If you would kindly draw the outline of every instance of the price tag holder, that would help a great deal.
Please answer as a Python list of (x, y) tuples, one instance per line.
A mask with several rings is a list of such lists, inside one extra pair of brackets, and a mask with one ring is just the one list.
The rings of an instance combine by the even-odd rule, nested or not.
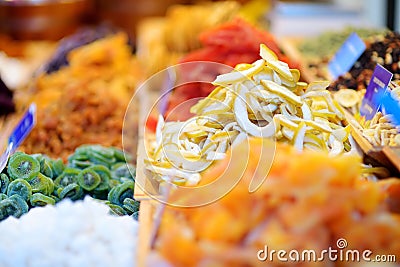
[(372, 119), (376, 112), (380, 109), (382, 97), (383, 98), (387, 99), (386, 96), (391, 97), (386, 92), (388, 86), (392, 78), (393, 74), (387, 70), (378, 63), (375, 68), (364, 97), (362, 103), (360, 111), (361, 115), (365, 117), (368, 120)]
[(346, 40), (328, 64), (328, 67), (331, 77), (335, 80), (341, 75), (349, 71), (354, 64), (361, 55), (365, 50), (366, 46), (364, 42), (356, 33), (352, 33)]
[(8, 145), (6, 151), (0, 158), (0, 172), (2, 172), (7, 164), (9, 156), (13, 153), (32, 130), (36, 123), (36, 104), (31, 104), (28, 110), (24, 115), (17, 125), (14, 129), (8, 141)]

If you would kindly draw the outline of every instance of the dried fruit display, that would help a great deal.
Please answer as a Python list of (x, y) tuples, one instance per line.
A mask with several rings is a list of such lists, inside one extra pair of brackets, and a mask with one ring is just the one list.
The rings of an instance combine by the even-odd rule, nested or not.
[[(298, 68), (298, 64), (287, 57), (280, 49), (273, 35), (254, 26), (242, 19), (237, 18), (230, 21), (209, 29), (199, 34), (199, 39), (202, 45), (202, 47), (189, 53), (182, 58), (179, 63), (203, 61), (209, 61), (224, 64), (233, 67), (243, 62), (255, 62), (259, 57), (259, 45), (264, 44), (276, 54), (278, 59), (288, 64), (290, 68)], [(198, 82), (196, 83), (191, 83), (180, 86), (174, 89), (169, 98), (169, 102), (167, 114), (181, 103), (192, 98), (205, 97), (213, 90), (214, 86), (210, 83)], [(184, 77), (190, 77), (187, 80), (194, 79), (193, 75), (196, 74), (195, 79), (200, 81), (207, 81), (211, 77), (215, 77), (221, 73), (221, 66), (209, 67), (205, 68), (201, 63), (197, 67), (183, 69), (177, 74)], [(184, 119), (182, 116), (178, 119)]]
[(126, 156), (129, 161), (130, 156), (126, 154), (121, 150), (116, 148), (106, 148), (99, 145), (85, 145), (76, 149), (75, 153), (69, 156), (67, 165), (60, 159), (55, 160), (41, 154), (28, 155), (22, 152), (16, 152), (10, 158), (6, 168), (0, 175), (0, 221), (12, 216), (18, 218), (34, 207), (52, 205), (65, 198), (76, 200), (83, 199), (86, 194), (108, 205), (112, 214), (123, 215), (132, 215), (137, 218), (140, 203), (132, 199), (135, 181), (135, 166), (126, 163)]
[(290, 69), (288, 64), (278, 60), (278, 57), (262, 43), (260, 47), (260, 59), (251, 64), (240, 64), (230, 73), (219, 75), (213, 83), (216, 87), (207, 98), (203, 99), (191, 108), (191, 112), (197, 115), (185, 121), (164, 122), (161, 116), (157, 126), (155, 148), (150, 154), (146, 167), (149, 172), (149, 176), (159, 181), (166, 181), (179, 184), (194, 185), (201, 181), (200, 171), (205, 169), (214, 161), (223, 158), (228, 148), (250, 136), (273, 138), (280, 142), (292, 144), (300, 151), (304, 149), (321, 150), (328, 151), (330, 155), (348, 154), (355, 153), (355, 146), (351, 136), (349, 127), (343, 127), (341, 121), (345, 119), (341, 108), (326, 89), (329, 84), (328, 80), (309, 83), (299, 82), (300, 74), (297, 69)]
[(37, 117), (37, 125), (23, 144), (21, 149), (27, 153), (43, 153), (53, 157), (60, 157), (65, 160), (79, 145), (90, 143), (96, 143), (104, 145), (122, 147), (122, 126), (125, 112), (130, 99), (140, 77), (140, 70), (128, 44), (127, 35), (119, 33), (73, 50), (68, 54), (69, 65), (49, 74), (41, 74), (28, 89), (19, 91), (16, 95), (17, 107), (21, 108), (33, 101), (38, 106)]
[[(257, 138), (250, 138), (250, 157), (255, 160), (249, 161), (243, 176), (235, 188), (216, 202), (197, 208), (178, 208), (166, 206), (162, 219), (155, 245), (154, 259), (162, 267), (162, 263), (178, 266), (284, 266), (275, 256), (272, 262), (269, 257), (265, 262), (258, 260), (257, 253), (267, 246), (269, 250), (297, 251), (301, 254), (305, 250), (315, 250), (317, 256), (322, 256), (321, 251), (329, 248), (338, 249), (338, 240), (347, 240), (348, 247), (342, 249), (344, 254), (349, 248), (361, 251), (368, 249), (373, 252), (371, 259), (376, 255), (394, 255), (400, 257), (399, 200), (400, 180), (390, 179), (379, 182), (371, 182), (360, 179), (360, 158), (353, 156), (342, 156), (332, 157), (323, 152), (306, 151), (300, 152), (285, 144), (278, 144), (273, 165), (266, 180), (256, 192), (248, 193), (249, 184), (258, 166), (262, 144), (268, 141)], [(233, 167), (244, 164), (245, 159), (241, 157), (232, 158), (228, 157), (206, 172), (204, 183), (207, 184), (219, 178), (228, 164)], [(301, 266), (344, 266), (342, 261), (331, 261), (326, 257), (319, 262), (307, 261), (288, 261), (283, 264)], [(199, 198), (178, 191), (170, 196), (177, 199)], [(345, 266), (351, 266), (352, 262), (346, 262)]]
[(382, 39), (367, 45), (367, 48), (350, 70), (350, 71), (341, 76), (329, 86), (329, 90), (337, 90), (347, 88), (359, 90), (366, 89), (371, 78), (374, 69), (377, 63), (378, 63), (384, 67), (389, 71), (393, 73), (393, 80), (400, 80), (400, 34), (396, 32), (388, 32)]

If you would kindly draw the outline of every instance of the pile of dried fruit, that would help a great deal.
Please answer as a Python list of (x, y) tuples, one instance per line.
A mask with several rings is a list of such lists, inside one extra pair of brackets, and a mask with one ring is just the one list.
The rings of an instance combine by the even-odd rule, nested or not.
[(21, 90), (16, 96), (17, 107), (21, 109), (32, 102), (37, 103), (37, 124), (23, 144), (21, 149), (27, 153), (43, 153), (53, 157), (60, 157), (65, 160), (79, 145), (90, 143), (97, 143), (106, 146), (114, 146), (121, 147), (122, 127), (126, 109), (140, 75), (136, 61), (131, 53), (131, 49), (127, 42), (127, 35), (119, 33), (73, 50), (68, 55), (69, 65), (49, 74), (40, 75), (31, 87), (26, 90)]
[[(331, 157), (322, 152), (306, 151), (300, 153), (288, 145), (278, 144), (273, 165), (266, 180), (257, 191), (249, 193), (249, 184), (258, 169), (262, 145), (269, 141), (253, 137), (250, 141), (250, 158), (255, 159), (248, 162), (244, 175), (238, 184), (222, 198), (211, 204), (196, 208), (178, 208), (167, 206), (163, 215), (155, 246), (158, 257), (152, 257), (154, 266), (283, 266), (282, 263), (289, 266), (343, 266), (344, 261), (330, 261), (326, 254), (325, 261), (294, 261), (286, 253), (287, 262), (278, 261), (275, 255), (273, 262), (269, 257), (265, 263), (257, 259), (257, 253), (267, 246), (269, 251), (282, 249), (288, 252), (295, 249), (301, 256), (304, 250), (314, 250), (318, 257), (330, 247), (340, 253), (336, 242), (340, 239), (347, 241), (348, 247), (340, 247), (344, 255), (350, 249), (358, 250), (360, 254), (367, 249), (372, 251), (371, 260), (377, 255), (395, 255), (398, 260), (400, 256), (400, 227), (399, 206), (400, 179), (390, 179), (378, 182), (371, 182), (360, 179), (360, 158), (353, 156), (345, 156)], [(206, 183), (210, 183), (222, 175), (226, 170), (226, 166), (242, 166), (247, 156), (233, 158), (228, 157), (206, 172), (205, 179)], [(172, 194), (173, 199), (183, 199), (198, 198), (199, 195), (188, 195), (178, 191)], [(244, 143), (238, 146), (248, 146)]]
[(400, 80), (400, 34), (396, 32), (389, 32), (382, 39), (367, 45), (367, 48), (353, 66), (350, 71), (340, 77), (333, 83), (329, 87), (330, 90), (337, 90), (345, 88), (349, 88), (359, 90), (366, 89), (371, 78), (374, 69), (377, 63), (379, 63), (389, 71), (393, 73), (393, 80)]
[[(365, 90), (356, 91), (351, 89), (341, 89), (334, 93), (334, 97), (340, 105), (349, 110), (357, 120), (352, 123), (373, 146), (400, 146), (400, 128), (394, 124), (391, 115), (383, 115), (382, 112), (377, 112), (371, 120), (366, 120), (359, 113), (365, 91)], [(391, 90), (391, 96), (400, 102), (400, 85)]]
[(102, 200), (110, 207), (112, 212), (118, 215), (138, 215), (139, 203), (133, 199), (134, 183), (134, 178), (131, 173), (135, 173), (134, 167), (126, 162), (125, 155), (122, 151), (116, 148), (107, 148), (97, 145), (79, 147), (70, 157), (66, 166), (61, 159), (55, 160), (41, 154), (28, 155), (22, 152), (17, 152), (10, 157), (6, 168), (0, 175), (0, 221), (10, 216), (19, 217), (34, 207), (54, 204), (65, 198), (73, 200), (83, 199), (84, 195), (89, 195), (97, 199)]
[(308, 84), (299, 82), (300, 74), (297, 69), (289, 69), (288, 64), (278, 60), (277, 56), (264, 45), (260, 45), (260, 54), (262, 58), (251, 64), (238, 64), (233, 72), (218, 76), (214, 83), (216, 87), (209, 96), (196, 104), (190, 109), (196, 116), (186, 121), (180, 122), (164, 122), (160, 116), (156, 134), (156, 141), (147, 163), (147, 169), (158, 181), (171, 181), (178, 184), (194, 185), (200, 181), (201, 177), (198, 172), (205, 169), (216, 160), (223, 158), (229, 146), (234, 145), (249, 136), (274, 138), (278, 141), (294, 145), (297, 150), (307, 149), (328, 151), (331, 156), (347, 153), (354, 153), (352, 139), (349, 133), (350, 128), (341, 126), (341, 122), (344, 118), (340, 105), (333, 100), (330, 93), (325, 88), (329, 85), (329, 81), (321, 81)]
[[(281, 51), (273, 35), (254, 26), (242, 19), (234, 19), (234, 20), (224, 23), (201, 33), (199, 37), (202, 47), (187, 54), (180, 61), (180, 63), (191, 62), (201, 62), (205, 61), (216, 62), (233, 67), (243, 62), (255, 62), (259, 57), (259, 45), (264, 44), (276, 54), (278, 59), (288, 64), (290, 68), (297, 68), (298, 64), (292, 61), (285, 55)], [(175, 88), (169, 100), (169, 111), (183, 102), (192, 98), (205, 97), (215, 88), (212, 84), (203, 82), (192, 82)], [(217, 65), (204, 67), (201, 63), (196, 67), (183, 69), (177, 74), (183, 77), (182, 80), (208, 81), (210, 77), (215, 77), (221, 73), (221, 66)], [(185, 119), (179, 114), (179, 119)]]

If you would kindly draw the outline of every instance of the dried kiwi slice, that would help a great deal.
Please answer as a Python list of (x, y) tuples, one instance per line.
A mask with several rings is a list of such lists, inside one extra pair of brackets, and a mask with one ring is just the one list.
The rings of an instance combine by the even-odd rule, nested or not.
[(124, 153), (121, 149), (114, 147), (109, 148), (114, 152), (114, 157), (115, 157), (117, 161), (125, 162), (129, 161), (128, 162), (132, 160), (132, 156), (127, 153)]
[(1, 201), (8, 198), (8, 196), (6, 194), (2, 193), (0, 193), (0, 201)]
[(116, 162), (115, 158), (112, 157), (112, 158), (105, 157), (105, 156), (95, 151), (91, 150), (90, 150), (86, 153), (88, 153), (89, 159), (92, 162), (99, 165), (103, 165), (109, 168), (110, 166)]
[(0, 176), (0, 193), (6, 193), (7, 189), (8, 186), (10, 182), (8, 177), (5, 173), (1, 173)]
[(112, 205), (113, 204), (118, 205), (122, 207), (124, 199), (133, 197), (135, 183), (131, 181), (130, 181), (119, 185), (111, 189), (108, 195), (108, 199)]
[(58, 187), (65, 187), (73, 183), (77, 183), (77, 178), (81, 170), (73, 168), (68, 167), (66, 168), (65, 168), (61, 175), (58, 176), (54, 181), (54, 185)]
[(49, 204), (54, 206), (56, 201), (52, 198), (41, 193), (35, 193), (30, 197), (30, 201), (31, 205), (35, 207), (36, 206), (45, 206)]
[(81, 199), (84, 195), (84, 193), (82, 189), (78, 184), (74, 183), (73, 183), (71, 184), (70, 184), (61, 190), (60, 189), (59, 195), (60, 199), (69, 198), (72, 200), (76, 200)]
[(13, 216), (17, 218), (21, 217), (23, 214), (27, 213), (29, 208), (25, 200), (23, 199), (18, 195), (14, 195), (10, 197), (1, 201), (0, 202), (0, 220), (3, 220), (10, 216)]
[(113, 177), (118, 179), (122, 177), (131, 178), (129, 179), (134, 180), (135, 174), (136, 176), (136, 171), (135, 167), (131, 164), (127, 163), (123, 163), (122, 162), (114, 164), (111, 168), (111, 172)]
[(77, 178), (77, 181), (80, 186), (84, 189), (88, 191), (92, 191), (93, 190), (101, 183), (101, 179), (99, 174), (97, 174), (94, 170), (90, 168), (86, 168), (80, 172)]
[(80, 169), (84, 169), (88, 167), (92, 166), (92, 163), (88, 161), (78, 160), (75, 159), (71, 160), (71, 161), (69, 165), (71, 167)]
[(27, 179), (35, 177), (39, 172), (40, 170), (40, 164), (38, 160), (31, 156), (24, 153), (15, 153), (10, 157), (7, 169), (9, 175), (11, 179)]
[(62, 160), (60, 159), (56, 159), (58, 160), (53, 160), (52, 162), (52, 166), (53, 174), (54, 176), (50, 178), (52, 178), (57, 177), (62, 174), (65, 168), (65, 166)]
[(140, 204), (141, 203), (133, 199), (129, 198), (125, 198), (123, 202), (123, 208), (130, 214), (132, 214), (138, 211), (139, 211)]
[(118, 180), (120, 179), (116, 179), (112, 178), (113, 179), (110, 179), (108, 183), (110, 188), (113, 188), (121, 184), (122, 183)]
[(10, 197), (14, 195), (19, 195), (23, 200), (28, 201), (30, 197), (32, 194), (32, 189), (30, 185), (26, 180), (22, 179), (16, 179), (9, 184), (7, 191), (7, 195)]
[(109, 203), (111, 204), (107, 204), (110, 208), (110, 214), (120, 216), (128, 215), (126, 211), (121, 207), (117, 205), (113, 204)]
[(44, 159), (42, 163), (41, 161), (41, 167), (40, 172), (46, 176), (51, 178), (55, 177), (52, 166), (52, 161), (47, 159)]
[(42, 193), (46, 195), (50, 195), (54, 190), (54, 184), (52, 179), (46, 176), (41, 173), (40, 173), (35, 177), (33, 178), (28, 180), (28, 183), (31, 185), (32, 189), (32, 193)]
[(109, 181), (111, 178), (111, 174), (110, 170), (106, 167), (102, 165), (94, 165), (88, 168), (89, 169), (94, 171), (100, 176), (101, 180), (100, 184), (97, 186), (95, 190), (98, 191), (103, 191), (109, 189)]

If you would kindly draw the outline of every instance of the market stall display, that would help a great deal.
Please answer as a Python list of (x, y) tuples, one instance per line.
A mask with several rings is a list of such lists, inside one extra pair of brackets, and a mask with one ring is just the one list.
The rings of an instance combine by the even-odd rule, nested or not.
[(280, 61), (274, 52), (261, 43), (260, 48), (260, 59), (250, 64), (238, 64), (232, 72), (220, 75), (214, 81), (215, 88), (210, 95), (193, 106), (190, 111), (197, 115), (185, 121), (178, 121), (164, 122), (161, 115), (157, 126), (155, 143), (149, 154), (146, 167), (149, 177), (161, 182), (169, 182), (186, 185), (197, 185), (201, 179), (200, 172), (217, 160), (224, 158), (226, 152), (229, 147), (238, 143), (249, 136), (272, 138), (278, 141), (294, 145), (297, 150), (309, 149), (327, 151), (331, 156), (356, 153), (355, 145), (350, 134), (350, 128), (342, 126), (342, 122), (345, 118), (340, 106), (326, 89), (329, 84), (328, 80), (309, 83), (299, 82), (300, 74), (297, 69), (290, 69), (287, 63)]
[(367, 45), (367, 48), (350, 70), (350, 71), (341, 76), (329, 86), (329, 90), (336, 90), (344, 88), (349, 88), (359, 90), (366, 89), (371, 78), (374, 69), (377, 63), (381, 65), (393, 74), (393, 80), (400, 80), (400, 34), (395, 32), (388, 32), (383, 38), (382, 40), (378, 40)]
[(115, 148), (106, 148), (99, 145), (85, 145), (76, 149), (75, 153), (69, 156), (67, 165), (60, 159), (55, 160), (41, 154), (28, 155), (22, 152), (16, 152), (10, 157), (6, 168), (0, 175), (0, 221), (12, 216), (18, 218), (33, 208), (41, 206), (52, 205), (66, 198), (73, 200), (83, 199), (85, 195), (101, 200), (110, 207), (111, 212), (118, 215), (132, 215), (137, 218), (139, 209), (139, 203), (133, 199), (133, 195), (135, 179), (135, 167), (125, 161), (130, 158), (122, 150)]
[[(135, 6), (136, 14), (170, 6), (165, 17), (150, 17), (140, 23), (136, 35), (131, 31), (124, 32), (105, 24), (80, 30), (56, 42), (19, 41), (0, 33), (0, 79), (0, 165), (7, 164), (0, 172), (0, 267), (41, 266), (158, 266), (162, 267), (199, 266), (335, 266), (365, 267), (371, 263), (356, 261), (332, 260), (323, 250), (336, 249), (340, 257), (371, 251), (370, 258), (382, 255), (393, 261), (386, 266), (397, 267), (400, 256), (400, 119), (390, 114), (385, 103), (366, 120), (359, 111), (375, 65), (380, 64), (394, 74), (386, 95), (377, 94), (371, 101), (380, 104), (389, 95), (400, 103), (400, 34), (385, 29), (347, 28), (340, 32), (327, 32), (315, 38), (276, 38), (269, 31), (274, 16), (267, 15), (266, 8), (281, 8), (272, 1), (257, 0), (229, 1), (153, 1), (122, 1), (116, 4), (111, 1), (95, 0), (99, 17), (113, 16), (114, 22), (122, 22), (132, 12), (123, 8)], [(366, 42), (366, 50), (347, 73), (333, 82), (327, 71), (327, 63), (346, 39), (354, 31)], [(33, 103), (35, 127), (14, 153), (9, 136), (23, 111)], [(277, 252), (285, 250), (289, 262), (281, 262)], [(305, 250), (312, 258), (315, 251), (315, 260), (300, 260)], [(131, 17), (127, 23), (135, 26), (140, 17)], [(216, 64), (202, 65), (199, 61)]]
[(118, 33), (72, 50), (67, 54), (69, 65), (49, 74), (44, 73), (38, 76), (28, 88), (16, 92), (16, 107), (21, 109), (26, 105), (32, 102), (37, 103), (37, 125), (22, 146), (21, 149), (27, 153), (43, 153), (53, 157), (60, 157), (65, 160), (79, 145), (90, 143), (96, 143), (104, 145), (121, 147), (122, 127), (125, 111), (135, 87), (140, 79), (140, 70), (128, 44), (127, 34)]
[[(258, 138), (250, 138), (250, 160), (240, 181), (233, 190), (217, 201), (208, 205), (191, 209), (166, 206), (156, 240), (154, 256), (149, 258), (149, 266), (210, 266), (282, 266), (282, 262), (268, 254), (261, 261), (257, 256), (258, 251), (268, 247), (269, 251), (273, 250), (298, 251), (300, 255), (305, 250), (314, 250), (320, 261), (302, 261), (294, 255), (290, 258), (287, 253), (288, 263), (298, 266), (343, 266), (340, 260), (332, 262), (326, 257), (320, 258), (322, 249), (332, 248), (345, 250), (354, 249), (362, 252), (367, 249), (373, 251), (373, 255), (400, 255), (399, 207), (398, 209), (400, 183), (398, 179), (391, 179), (380, 182), (371, 182), (360, 179), (360, 158), (356, 156), (340, 156), (332, 157), (324, 152), (305, 151), (301, 152), (286, 144), (278, 144), (273, 164), (268, 177), (258, 190), (250, 194), (248, 188), (250, 182), (259, 166), (258, 160), (266, 140)], [(247, 156), (231, 158), (229, 152), (226, 158), (213, 167), (206, 171), (202, 184), (209, 184), (220, 177), (228, 164), (235, 169), (241, 168)], [(180, 194), (179, 190), (168, 197), (173, 199), (200, 197)], [(357, 262), (348, 261), (345, 266), (356, 266)], [(344, 240), (348, 246), (340, 246), (339, 240)], [(243, 148), (248, 145), (244, 142), (237, 149)]]

